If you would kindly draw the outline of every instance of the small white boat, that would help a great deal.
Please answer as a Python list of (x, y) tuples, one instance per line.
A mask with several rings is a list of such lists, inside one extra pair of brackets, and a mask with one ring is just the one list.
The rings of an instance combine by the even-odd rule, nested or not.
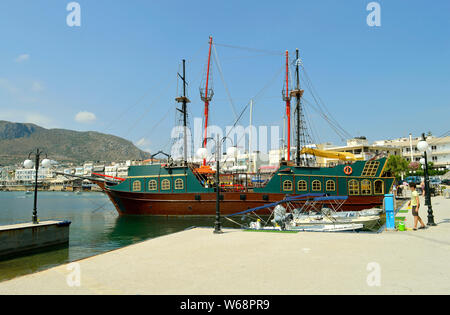
[(291, 230), (307, 231), (314, 232), (331, 232), (352, 231), (356, 231), (360, 230), (364, 228), (364, 224), (358, 224), (353, 223), (349, 224), (331, 224), (319, 225), (299, 226), (295, 226), (290, 229)]
[[(368, 214), (373, 214), (371, 211), (362, 216), (356, 214), (356, 212), (338, 213), (338, 211), (346, 200), (348, 196), (328, 196), (317, 194), (304, 194), (306, 195), (291, 196), (277, 202), (254, 208), (226, 216), (224, 217), (248, 230), (275, 231), (301, 231), (324, 232), (356, 231), (364, 228), (363, 222), (376, 220), (378, 223), (379, 216)], [(242, 215), (241, 221), (246, 221), (247, 216), (255, 217), (257, 221), (251, 221), (248, 226), (235, 221), (230, 217)], [(270, 218), (264, 219), (256, 213), (262, 209), (271, 211)], [(330, 208), (324, 208), (325, 204), (330, 206)]]

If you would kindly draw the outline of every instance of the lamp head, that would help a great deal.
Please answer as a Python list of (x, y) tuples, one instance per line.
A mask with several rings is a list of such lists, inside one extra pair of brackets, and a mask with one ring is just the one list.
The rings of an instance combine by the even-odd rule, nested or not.
[(51, 167), (52, 163), (51, 160), (47, 159), (43, 159), (42, 161), (42, 165), (44, 168), (48, 168)]
[(29, 169), (33, 168), (34, 164), (32, 160), (28, 159), (23, 162), (23, 166), (28, 169)]
[(426, 151), (428, 147), (428, 143), (426, 141), (422, 140), (417, 143), (417, 148), (420, 152), (424, 152)]
[(208, 151), (207, 149), (202, 147), (197, 150), (196, 155), (200, 158), (205, 159), (208, 155)]

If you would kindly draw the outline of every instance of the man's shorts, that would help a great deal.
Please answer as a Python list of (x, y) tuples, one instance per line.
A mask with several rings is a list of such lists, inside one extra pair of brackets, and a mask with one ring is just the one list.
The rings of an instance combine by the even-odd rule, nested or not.
[(417, 206), (412, 206), (412, 215), (414, 216), (418, 216), (418, 211), (416, 210), (417, 208)]

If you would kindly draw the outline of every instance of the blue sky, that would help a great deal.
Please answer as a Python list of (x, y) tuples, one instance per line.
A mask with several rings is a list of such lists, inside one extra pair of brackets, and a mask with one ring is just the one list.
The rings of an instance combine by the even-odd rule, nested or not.
[[(46, 127), (105, 132), (126, 138), (152, 151), (167, 147), (175, 120), (176, 75), (183, 57), (187, 60), (191, 117), (201, 117), (204, 109), (198, 91), (206, 62), (210, 34), (216, 43), (280, 52), (280, 56), (216, 45), (224, 78), (238, 112), (268, 83), (272, 82), (254, 104), (254, 123), (258, 125), (276, 125), (282, 123), (284, 107), (280, 94), (283, 84), (283, 52), (288, 49), (292, 55), (298, 47), (306, 70), (321, 98), (336, 120), (353, 136), (366, 136), (371, 140), (399, 137), (431, 131), (437, 136), (449, 130), (450, 110), (450, 1), (381, 1), (381, 27), (369, 27), (366, 22), (368, 0), (274, 1), (130, 1), (78, 0), (81, 7), (81, 27), (68, 27), (66, 21), (68, 0), (37, 1), (2, 0), (0, 8), (0, 120), (33, 122)], [(222, 126), (233, 124), (234, 116), (218, 71), (214, 64), (213, 75), (215, 94), (211, 107), (211, 124)], [(313, 110), (306, 108), (317, 142), (342, 143), (340, 138)], [(244, 114), (241, 124), (248, 125), (248, 113)]]

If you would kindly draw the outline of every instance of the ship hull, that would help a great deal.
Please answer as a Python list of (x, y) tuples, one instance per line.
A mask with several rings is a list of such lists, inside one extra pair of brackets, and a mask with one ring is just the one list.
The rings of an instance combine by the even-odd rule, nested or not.
[[(123, 192), (106, 189), (105, 190), (120, 215), (153, 215), (176, 216), (211, 216), (216, 214), (216, 193), (199, 193), (157, 194)], [(220, 201), (220, 211), (222, 215), (227, 215), (281, 200), (285, 197), (285, 194), (276, 193), (272, 194), (258, 193), (222, 192), (223, 200)], [(350, 196), (339, 211), (357, 211), (377, 207), (381, 207), (383, 196)], [(261, 214), (270, 214), (269, 212), (265, 213), (261, 212)]]

